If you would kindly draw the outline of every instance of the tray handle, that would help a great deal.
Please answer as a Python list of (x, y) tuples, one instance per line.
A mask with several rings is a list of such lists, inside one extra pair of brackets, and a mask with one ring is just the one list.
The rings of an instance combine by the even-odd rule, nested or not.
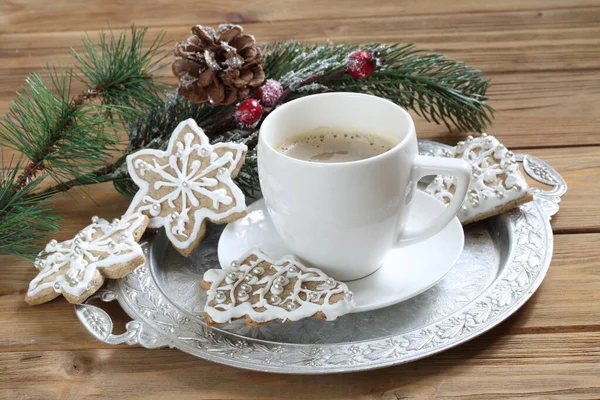
[(516, 160), (522, 163), (525, 173), (537, 182), (550, 186), (551, 188), (547, 190), (537, 187), (532, 187), (531, 189), (534, 195), (534, 200), (550, 218), (558, 212), (561, 198), (567, 191), (567, 184), (560, 174), (546, 162), (534, 156), (527, 154), (515, 154)]
[(112, 319), (106, 311), (99, 307), (89, 304), (92, 300), (99, 299), (105, 302), (113, 301), (117, 299), (117, 294), (113, 291), (109, 289), (102, 289), (81, 304), (75, 306), (75, 312), (80, 321), (92, 336), (102, 342), (112, 345), (126, 344), (131, 345), (140, 345), (146, 348), (156, 348), (169, 346), (168, 341), (160, 334), (141, 321), (137, 320), (131, 320), (126, 325), (126, 331), (121, 334), (113, 334), (113, 323)]

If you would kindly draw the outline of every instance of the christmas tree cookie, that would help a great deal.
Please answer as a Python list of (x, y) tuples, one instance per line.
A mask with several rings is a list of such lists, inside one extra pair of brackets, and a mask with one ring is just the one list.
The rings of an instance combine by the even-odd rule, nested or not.
[[(472, 176), (467, 197), (458, 215), (459, 220), (465, 225), (477, 221), (502, 213), (532, 200), (533, 196), (526, 181), (517, 164), (514, 154), (503, 145), (494, 137), (484, 133), (474, 139), (471, 135), (464, 142), (460, 142), (445, 154), (446, 156), (463, 159), (471, 164), (473, 168)], [(425, 191), (445, 203), (449, 203), (455, 192), (456, 178), (447, 176), (437, 176), (427, 187)]]
[(207, 291), (207, 299), (205, 309), (205, 319), (208, 325), (217, 325), (243, 318), (249, 327), (255, 327), (274, 320), (295, 321), (309, 317), (331, 321), (349, 312), (354, 306), (353, 295), (344, 283), (338, 282), (326, 275), (318, 269), (306, 267), (292, 257), (285, 257), (277, 261), (273, 261), (259, 251), (251, 251), (225, 269), (211, 269), (206, 272), (200, 286)]

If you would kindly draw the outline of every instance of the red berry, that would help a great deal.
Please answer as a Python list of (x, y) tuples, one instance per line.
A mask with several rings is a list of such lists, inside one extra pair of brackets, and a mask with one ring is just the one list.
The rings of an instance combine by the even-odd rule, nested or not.
[(363, 79), (369, 77), (373, 72), (377, 66), (377, 58), (370, 52), (363, 50), (357, 50), (348, 57), (346, 69), (351, 76), (357, 79)]
[(263, 105), (270, 107), (274, 105), (282, 94), (283, 92), (283, 87), (280, 82), (272, 79), (268, 79), (257, 91), (257, 96)]
[(259, 102), (255, 99), (246, 99), (237, 105), (235, 112), (235, 116), (236, 120), (245, 125), (250, 126), (254, 124), (260, 120), (263, 111), (261, 106)]

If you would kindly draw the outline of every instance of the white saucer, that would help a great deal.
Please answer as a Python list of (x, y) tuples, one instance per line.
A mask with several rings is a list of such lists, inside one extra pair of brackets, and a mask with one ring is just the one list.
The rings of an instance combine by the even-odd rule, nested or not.
[[(428, 239), (390, 252), (379, 270), (364, 278), (346, 283), (354, 295), (356, 306), (352, 312), (362, 312), (381, 308), (401, 302), (417, 295), (433, 286), (447, 274), (458, 259), (462, 251), (464, 243), (464, 233), (459, 220), (455, 217), (442, 231)], [(281, 240), (273, 226), (262, 198), (249, 206), (247, 216), (233, 223), (228, 224), (221, 235), (218, 246), (218, 255), (221, 266), (226, 266), (251, 249), (259, 249), (271, 258), (276, 259), (291, 253)], [(445, 205), (424, 192), (416, 191), (408, 223), (411, 227), (422, 221), (428, 221), (441, 213)]]

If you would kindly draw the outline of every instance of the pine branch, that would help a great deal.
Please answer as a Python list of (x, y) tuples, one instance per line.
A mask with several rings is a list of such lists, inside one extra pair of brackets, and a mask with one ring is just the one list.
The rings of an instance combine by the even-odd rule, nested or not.
[(23, 172), (15, 181), (12, 191), (19, 191), (43, 172), (52, 176), (55, 180), (60, 181), (66, 177), (85, 174), (97, 164), (104, 161), (116, 144), (116, 138), (113, 133), (109, 135), (99, 128), (108, 126), (97, 106), (86, 106), (70, 99), (71, 71), (67, 70), (62, 76), (47, 66), (46, 71), (49, 82), (45, 81), (40, 74), (33, 74), (27, 77), (26, 85), (10, 105), (8, 113), (0, 122), (0, 144), (18, 151), (27, 157), (30, 161)]
[(34, 194), (32, 192), (44, 177), (39, 177), (26, 184), (18, 191), (13, 191), (13, 183), (17, 178), (17, 174), (22, 164), (18, 161), (14, 166), (12, 162), (0, 172), (0, 253), (15, 255), (25, 257), (32, 256), (39, 251), (37, 243), (58, 228), (59, 217), (52, 212), (53, 208), (48, 199), (54, 193)]
[[(80, 54), (73, 51), (81, 75), (76, 77), (89, 87), (71, 100), (71, 81), (74, 74), (69, 69), (61, 77), (54, 69), (46, 68), (49, 85), (40, 74), (32, 74), (26, 81), (26, 85), (11, 106), (7, 115), (0, 123), (0, 143), (22, 153), (31, 160), (13, 186), (13, 190), (18, 191), (44, 170), (57, 181), (57, 187), (65, 191), (70, 181), (86, 184), (96, 182), (80, 178), (95, 176), (89, 173), (100, 167), (110, 158), (118, 143), (115, 130), (119, 125), (110, 117), (117, 116), (123, 123), (140, 117), (148, 107), (154, 107), (162, 102), (159, 95), (163, 86), (156, 82), (152, 76), (163, 58), (156, 57), (162, 46), (164, 34), (159, 35), (147, 51), (141, 47), (147, 30), (132, 27), (129, 39), (123, 32), (117, 38), (112, 32), (108, 36), (104, 31), (100, 35), (100, 44), (96, 47), (88, 36), (83, 41), (85, 51)], [(97, 98), (101, 99), (101, 105), (90, 103)]]
[[(62, 182), (35, 193), (32, 195), (50, 195), (62, 192), (66, 192), (72, 188), (85, 185), (102, 183), (113, 180), (112, 176), (120, 162), (118, 161), (116, 163), (110, 164), (100, 168), (90, 173), (83, 176), (74, 178), (64, 182)], [(124, 155), (119, 160), (125, 159)]]
[(139, 117), (149, 108), (160, 105), (162, 101), (160, 94), (166, 87), (153, 76), (170, 53), (163, 51), (166, 44), (164, 40), (165, 32), (161, 32), (146, 50), (143, 45), (147, 31), (147, 27), (139, 28), (132, 26), (129, 37), (123, 32), (117, 37), (111, 32), (101, 32), (97, 46), (88, 35), (83, 40), (83, 53), (78, 53), (72, 49), (72, 55), (78, 63), (79, 79), (90, 88), (88, 92), (94, 93), (101, 99), (101, 103), (119, 107), (117, 115), (126, 122)]
[[(43, 74), (31, 74), (10, 106), (7, 115), (0, 120), (0, 145), (20, 152), (26, 161), (2, 169), (0, 213), (0, 251), (26, 256), (44, 232), (55, 226), (58, 218), (46, 201), (50, 195), (78, 186), (99, 182), (108, 177), (115, 165), (107, 163), (119, 149), (117, 131), (124, 124), (145, 114), (147, 108), (161, 104), (162, 85), (153, 76), (159, 66), (160, 57), (156, 57), (162, 49), (164, 35), (160, 35), (145, 51), (143, 46), (146, 29), (131, 28), (131, 35), (107, 33), (101, 33), (99, 45), (95, 46), (87, 36), (84, 40), (84, 49), (82, 53), (72, 52), (78, 64), (78, 74), (69, 69), (59, 74), (55, 68), (46, 67)], [(71, 83), (73, 78), (80, 80), (87, 88), (78, 95), (72, 96)], [(41, 191), (35, 191), (41, 182), (50, 175), (57, 185)], [(10, 223), (20, 222), (19, 228), (12, 232)]]
[(62, 77), (54, 71), (47, 69), (49, 84), (39, 74), (32, 74), (26, 81), (27, 85), (9, 107), (9, 111), (3, 120), (0, 120), (0, 143), (6, 147), (19, 151), (31, 161), (13, 185), (13, 191), (19, 191), (41, 173), (47, 174), (54, 178), (58, 183), (72, 177), (84, 175), (103, 163), (110, 157), (112, 151), (116, 149), (117, 140), (112, 124), (104, 118), (103, 111), (109, 107), (96, 105), (80, 104), (78, 98), (70, 100), (71, 73), (69, 69)]
[(325, 85), (297, 88), (301, 82), (315, 75), (326, 76), (336, 70), (345, 68), (347, 55), (358, 49), (357, 45), (327, 45), (306, 44), (295, 42), (277, 42), (265, 46), (265, 68), (267, 76), (279, 80), (285, 86), (291, 88), (295, 97), (326, 91), (348, 91), (368, 93), (387, 98), (405, 108), (412, 110), (429, 121), (467, 131), (481, 131), (492, 122), (493, 110), (486, 102), (486, 93), (489, 82), (482, 72), (469, 66), (464, 63), (452, 60), (443, 55), (418, 50), (413, 44), (405, 45), (368, 44), (359, 48), (377, 53), (384, 61), (383, 65), (379, 68), (367, 79), (357, 80), (346, 74), (341, 74), (332, 79)]
[[(143, 148), (166, 148), (167, 143), (170, 135), (180, 121), (189, 118), (193, 118), (198, 121), (205, 121), (220, 113), (219, 109), (213, 107), (193, 104), (183, 99), (170, 94), (162, 105), (150, 109), (147, 113), (128, 125), (129, 142), (127, 154)], [(57, 191), (65, 191), (70, 188), (89, 184), (91, 182), (101, 183), (102, 182), (113, 181), (115, 188), (122, 194), (128, 197), (132, 197), (138, 188), (129, 179), (125, 166), (125, 154), (113, 163), (102, 167), (86, 175), (80, 176), (47, 189), (48, 192)]]
[(148, 109), (145, 114), (128, 125), (129, 140), (128, 153), (141, 148), (154, 147), (157, 140), (164, 141), (168, 141), (171, 133), (182, 120), (192, 118), (196, 120), (202, 128), (207, 128), (221, 116), (230, 114), (234, 111), (234, 106), (229, 106), (215, 107), (208, 105), (200, 105), (191, 103), (184, 99), (173, 94), (169, 94), (165, 102), (159, 106)]

